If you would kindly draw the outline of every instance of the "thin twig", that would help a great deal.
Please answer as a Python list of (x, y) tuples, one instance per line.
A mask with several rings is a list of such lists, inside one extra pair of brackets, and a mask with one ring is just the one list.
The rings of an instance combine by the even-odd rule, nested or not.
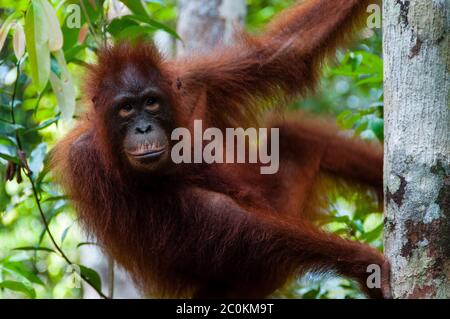
[[(16, 74), (16, 78), (11, 99), (10, 110), (11, 120), (13, 125), (17, 124), (16, 123), (15, 116), (14, 108), (15, 110), (15, 101), (20, 74), (20, 66), (21, 60), (19, 59), (16, 64), (16, 70), (17, 70)], [(22, 147), (18, 132), (19, 131), (15, 130), (15, 135), (18, 148), (18, 149), (22, 149)]]
[[(72, 261), (68, 257), (57, 243), (53, 235), (50, 230), (49, 225), (46, 218), (40, 202), (39, 193), (34, 182), (33, 174), (29, 167), (27, 159), (23, 150), (20, 137), (17, 130), (15, 135), (17, 144), (17, 151), (22, 165), (21, 165), (31, 185), (34, 198), (39, 212), (47, 233), (53, 245), (60, 255), (69, 265), (73, 265)], [(17, 69), (17, 76), (14, 87), (11, 99), (11, 107), (10, 111), (12, 124), (16, 124), (15, 114), (14, 110), (15, 104), (14, 106), (17, 91), (18, 83), (20, 75), (20, 66), (21, 60), (19, 60), (16, 65)], [(103, 298), (108, 299), (108, 297), (99, 290), (95, 286), (87, 277), (80, 273), (80, 277), (87, 283)]]
[(101, 41), (99, 41), (97, 37), (97, 33), (96, 33), (93, 25), (90, 19), (86, 8), (84, 4), (83, 0), (80, 0), (79, 2), (85, 16), (86, 20), (87, 21), (89, 30), (98, 46), (99, 45), (101, 45)]

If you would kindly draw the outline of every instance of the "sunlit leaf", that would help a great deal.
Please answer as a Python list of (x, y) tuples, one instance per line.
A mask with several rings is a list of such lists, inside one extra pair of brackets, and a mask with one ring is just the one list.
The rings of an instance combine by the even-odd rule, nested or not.
[(27, 280), (31, 283), (35, 283), (40, 285), (45, 286), (44, 282), (34, 273), (32, 271), (28, 271), (22, 262), (17, 262), (9, 261), (1, 264), (0, 267), (9, 272), (22, 277)]
[(61, 73), (60, 77), (52, 71), (50, 74), (50, 81), (54, 92), (58, 101), (59, 109), (61, 113), (61, 117), (65, 120), (71, 120), (73, 115), (75, 111), (76, 101), (76, 93), (74, 83), (66, 62), (63, 51), (60, 50), (54, 53), (56, 59)]
[(374, 229), (368, 232), (364, 233), (361, 239), (363, 239), (365, 242), (370, 243), (380, 238), (383, 232), (384, 227), (384, 223), (381, 223)]
[(18, 68), (14, 67), (9, 70), (9, 71), (6, 75), (4, 79), (4, 84), (8, 86), (11, 85), (12, 85), (16, 82), (18, 74), (17, 69)]
[(61, 49), (63, 45), (63, 36), (59, 22), (57, 18), (56, 13), (53, 7), (49, 4), (47, 0), (40, 0), (48, 23), (48, 28), (47, 32), (49, 32), (49, 47), (50, 51), (57, 51)]
[(0, 282), (0, 288), (5, 288), (13, 291), (20, 292), (25, 294), (29, 297), (34, 299), (36, 297), (36, 293), (34, 289), (32, 287), (28, 286), (21, 282), (13, 281), (2, 281), (4, 282)]
[(0, 28), (0, 51), (1, 51), (3, 47), (6, 40), (8, 34), (11, 28), (15, 15), (10, 15), (5, 21), (1, 27)]
[(38, 92), (42, 92), (47, 84), (50, 74), (50, 64), (49, 33), (47, 19), (44, 9), (40, 1), (32, 1), (27, 11), (27, 14), (25, 20), (25, 26), (26, 44), (28, 52), (32, 78)]
[(29, 165), (30, 170), (32, 171), (34, 176), (38, 173), (43, 165), (44, 160), (46, 156), (47, 148), (47, 144), (45, 143), (41, 143), (31, 152), (30, 156)]
[(16, 58), (19, 60), (22, 58), (25, 52), (25, 35), (24, 30), (21, 24), (20, 23), (16, 23), (15, 28), (13, 39), (13, 47)]

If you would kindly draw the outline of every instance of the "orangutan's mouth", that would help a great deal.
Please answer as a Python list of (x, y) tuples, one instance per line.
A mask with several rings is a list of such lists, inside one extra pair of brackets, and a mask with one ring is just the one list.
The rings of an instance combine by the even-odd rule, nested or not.
[(143, 144), (131, 151), (127, 151), (127, 154), (137, 159), (148, 159), (160, 157), (166, 150), (166, 146), (158, 144), (159, 143), (145, 143), (147, 144)]

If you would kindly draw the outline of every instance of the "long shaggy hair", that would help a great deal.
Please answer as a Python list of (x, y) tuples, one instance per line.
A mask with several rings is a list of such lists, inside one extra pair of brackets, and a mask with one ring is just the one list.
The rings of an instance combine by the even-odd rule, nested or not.
[[(290, 114), (267, 119), (266, 110), (311, 92), (317, 85), (323, 60), (347, 43), (355, 28), (362, 26), (369, 0), (311, 0), (295, 6), (273, 22), (262, 35), (254, 36), (243, 34), (234, 46), (216, 49), (212, 53), (173, 61), (164, 59), (152, 44), (141, 42), (136, 44), (122, 43), (99, 51), (98, 64), (89, 67), (84, 93), (92, 106), (76, 128), (55, 147), (52, 154), (53, 172), (72, 200), (86, 229), (95, 236), (109, 254), (131, 273), (143, 290), (155, 296), (186, 297), (265, 297), (287, 281), (311, 268), (318, 270), (335, 269), (341, 274), (357, 279), (369, 295), (377, 297), (384, 295), (378, 290), (370, 291), (365, 285), (367, 264), (382, 264), (386, 283), (386, 262), (381, 254), (370, 247), (321, 232), (312, 222), (326, 207), (325, 195), (330, 184), (324, 182), (324, 174), (382, 191), (382, 149), (342, 137), (333, 125), (304, 116)], [(170, 101), (175, 127), (192, 127), (193, 120), (202, 119), (205, 125), (221, 128), (257, 126), (280, 128), (280, 171), (274, 175), (259, 175), (259, 165), (250, 164), (180, 165), (171, 170), (148, 173), (134, 171), (126, 164), (121, 143), (115, 136), (116, 130), (108, 116), (111, 95), (121, 89), (123, 81), (138, 82), (145, 78), (158, 85)], [(124, 80), (122, 75), (127, 68), (133, 68), (133, 76)]]

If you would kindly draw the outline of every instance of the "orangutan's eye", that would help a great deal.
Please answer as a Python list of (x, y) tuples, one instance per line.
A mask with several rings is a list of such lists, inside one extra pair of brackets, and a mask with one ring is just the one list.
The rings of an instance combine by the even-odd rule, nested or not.
[(132, 105), (128, 104), (125, 104), (120, 107), (119, 114), (122, 117), (126, 117), (130, 115), (133, 111), (133, 109)]
[(160, 105), (155, 98), (149, 98), (146, 100), (145, 107), (146, 109), (152, 112), (158, 111), (160, 107)]

